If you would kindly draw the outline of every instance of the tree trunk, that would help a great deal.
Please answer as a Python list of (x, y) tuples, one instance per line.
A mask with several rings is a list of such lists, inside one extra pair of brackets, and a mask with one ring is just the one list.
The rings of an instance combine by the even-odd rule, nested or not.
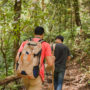
[(45, 6), (44, 0), (42, 0), (42, 9), (44, 12)]
[[(15, 39), (14, 40), (13, 53), (14, 58), (15, 59), (17, 51), (19, 47), (20, 33), (20, 23), (21, 9), (21, 0), (15, 0), (14, 11), (15, 14), (14, 19), (15, 24), (14, 29), (14, 35)], [(14, 64), (15, 64), (15, 60), (14, 60)]]
[(7, 77), (8, 75), (8, 65), (7, 61), (6, 48), (5, 50), (4, 46), (5, 48), (4, 41), (3, 35), (4, 35), (4, 36), (5, 38), (5, 34), (3, 34), (3, 33), (4, 30), (5, 31), (6, 19), (4, 14), (3, 13), (4, 24), (4, 28), (2, 29), (5, 29), (2, 31), (1, 29), (1, 42), (0, 49), (4, 60), (5, 66), (5, 72)]
[(0, 49), (4, 59), (5, 67), (6, 73), (6, 77), (8, 74), (8, 67), (7, 63), (6, 54), (3, 49), (3, 41), (1, 37), (1, 45)]
[(75, 17), (76, 25), (79, 26), (81, 26), (81, 22), (79, 10), (79, 5), (78, 0), (73, 0), (74, 2), (73, 7), (74, 5)]
[(64, 3), (65, 7), (64, 10), (65, 8), (64, 13), (65, 15), (64, 24), (65, 22), (64, 27), (65, 31), (67, 27), (66, 28), (67, 24), (67, 1), (65, 0)]

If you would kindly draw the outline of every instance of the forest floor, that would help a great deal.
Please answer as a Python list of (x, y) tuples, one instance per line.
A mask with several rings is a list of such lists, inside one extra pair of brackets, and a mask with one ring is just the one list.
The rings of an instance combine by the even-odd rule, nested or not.
[[(88, 84), (88, 82), (90, 78), (90, 74), (88, 74), (85, 72), (80, 69), (82, 69), (79, 63), (78, 65), (77, 63), (73, 61), (73, 62), (68, 63), (67, 68), (65, 74), (63, 86), (63, 89), (61, 90), (90, 90), (90, 84)], [(45, 81), (43, 85), (43, 89), (41, 90), (52, 90), (52, 82), (51, 84), (52, 80), (52, 75), (48, 75), (48, 77), (46, 74), (46, 78)]]
[[(64, 79), (63, 88), (62, 90), (90, 90), (90, 58), (86, 57), (82, 59), (79, 58), (81, 57), (75, 57), (77, 58), (73, 59), (72, 60), (67, 62), (67, 66)], [(45, 72), (45, 81), (44, 81), (42, 90), (53, 90), (52, 87), (53, 87), (52, 82), (52, 76), (51, 72), (47, 72), (46, 74)], [(3, 90), (26, 90), (24, 86), (22, 84), (18, 86), (21, 86), (17, 88), (19, 89), (8, 89), (7, 88), (9, 88), (9, 86), (8, 84), (6, 88), (6, 89), (2, 89)], [(10, 82), (10, 86), (12, 85)], [(45, 71), (46, 73), (46, 70)]]

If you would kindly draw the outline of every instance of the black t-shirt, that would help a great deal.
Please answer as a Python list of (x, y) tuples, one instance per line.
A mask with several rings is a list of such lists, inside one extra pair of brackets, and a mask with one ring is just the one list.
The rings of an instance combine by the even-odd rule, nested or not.
[(66, 66), (66, 61), (68, 56), (70, 56), (70, 52), (68, 48), (68, 47), (61, 43), (57, 43), (59, 44), (56, 44), (54, 54), (56, 58), (55, 63), (55, 69), (56, 71), (60, 71), (65, 70)]

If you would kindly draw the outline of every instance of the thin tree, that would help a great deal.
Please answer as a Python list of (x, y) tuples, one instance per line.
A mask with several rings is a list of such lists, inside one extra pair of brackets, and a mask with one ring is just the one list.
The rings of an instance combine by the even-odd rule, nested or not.
[[(16, 54), (19, 47), (20, 35), (20, 23), (21, 9), (21, 0), (15, 0), (14, 11), (15, 14), (14, 19), (15, 24), (14, 29), (14, 38), (15, 36), (14, 43), (13, 50), (14, 60), (16, 55)], [(15, 65), (15, 60), (14, 63)]]
[(73, 0), (74, 2), (73, 7), (74, 5), (75, 17), (76, 25), (81, 27), (81, 22), (79, 10), (79, 5), (78, 0)]

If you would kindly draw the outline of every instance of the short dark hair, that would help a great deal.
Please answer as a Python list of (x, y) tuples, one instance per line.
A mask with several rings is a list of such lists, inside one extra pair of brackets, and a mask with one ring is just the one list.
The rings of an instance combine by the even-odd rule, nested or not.
[(34, 34), (39, 35), (45, 34), (44, 33), (44, 28), (40, 26), (37, 26), (35, 29)]
[(60, 35), (55, 38), (58, 39), (59, 39), (63, 42), (64, 41), (64, 37)]

